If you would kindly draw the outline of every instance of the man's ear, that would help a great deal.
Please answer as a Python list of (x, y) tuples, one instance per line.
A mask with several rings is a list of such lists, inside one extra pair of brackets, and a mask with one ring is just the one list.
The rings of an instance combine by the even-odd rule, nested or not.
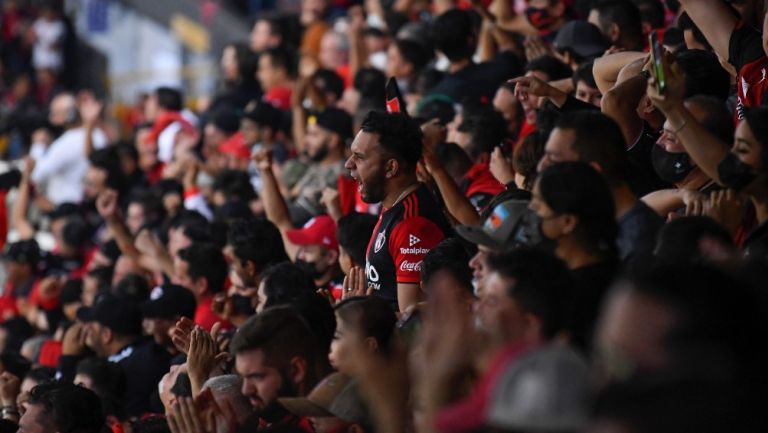
[(603, 172), (602, 168), (598, 162), (593, 162), (595, 161), (591, 162), (590, 161), (589, 165), (598, 172), (602, 174)]
[(194, 282), (195, 294), (199, 296), (203, 296), (208, 290), (208, 283), (207, 279), (203, 277), (200, 277)]
[(241, 263), (243, 263), (243, 267), (246, 273), (250, 278), (254, 279), (258, 276), (258, 272), (256, 266), (254, 262), (249, 260), (246, 260)]
[(654, 30), (650, 23), (644, 21), (641, 25), (641, 28), (644, 36), (646, 36), (648, 35)]
[(543, 326), (541, 318), (531, 313), (526, 313), (523, 317), (525, 322), (526, 330), (526, 334), (540, 338), (542, 334), (542, 330)]
[(375, 352), (379, 349), (377, 340), (373, 337), (366, 337), (364, 341), (365, 346), (369, 351), (370, 352)]
[(308, 370), (308, 365), (307, 360), (303, 358), (298, 356), (294, 356), (290, 361), (289, 366), (289, 378), (293, 384), (298, 386), (304, 382), (307, 376)]
[(346, 433), (365, 433), (365, 430), (358, 424), (352, 424), (347, 428)]
[(114, 341), (114, 334), (113, 332), (110, 328), (103, 326), (100, 327), (101, 331), (99, 337), (105, 344), (108, 344)]
[(329, 266), (331, 266), (335, 265), (338, 261), (339, 257), (339, 253), (337, 250), (329, 249), (326, 252), (326, 261)]
[(400, 169), (400, 163), (397, 159), (391, 158), (385, 163), (385, 178), (391, 178), (395, 177), (398, 173)]
[(621, 30), (619, 27), (616, 23), (611, 23), (609, 29), (608, 34), (608, 38), (611, 42), (613, 44), (618, 43), (621, 32)]
[(562, 232), (567, 235), (569, 235), (573, 233), (578, 225), (579, 220), (577, 216), (570, 214), (563, 214), (563, 221)]

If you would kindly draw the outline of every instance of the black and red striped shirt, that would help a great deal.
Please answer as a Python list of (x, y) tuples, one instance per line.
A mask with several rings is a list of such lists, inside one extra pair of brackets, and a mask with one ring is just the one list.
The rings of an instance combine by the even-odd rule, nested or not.
[(373, 289), (374, 295), (389, 301), (397, 310), (397, 284), (418, 284), (420, 280), (420, 269), (423, 258), (429, 250), (440, 242), (452, 232), (449, 224), (436, 200), (425, 185), (421, 185), (389, 209), (383, 209), (368, 245), (366, 261), (366, 277), (367, 287)]

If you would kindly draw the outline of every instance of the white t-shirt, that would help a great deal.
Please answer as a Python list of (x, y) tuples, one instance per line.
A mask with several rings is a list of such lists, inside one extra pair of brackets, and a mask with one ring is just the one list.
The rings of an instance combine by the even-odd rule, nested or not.
[(35, 21), (33, 28), (37, 38), (33, 51), (33, 64), (36, 69), (47, 68), (57, 71), (61, 69), (62, 65), (62, 54), (60, 44), (63, 40), (66, 30), (64, 22), (60, 20), (48, 21), (41, 18)]
[[(37, 160), (31, 176), (33, 183), (40, 185), (44, 183), (47, 187), (47, 198), (56, 205), (67, 202), (78, 203), (82, 201), (84, 190), (84, 179), (90, 163), (85, 152), (85, 129), (81, 127), (74, 129), (68, 130), (52, 143), (49, 148), (41, 158)], [(104, 148), (107, 143), (107, 137), (100, 129), (94, 129), (92, 136), (94, 149)]]

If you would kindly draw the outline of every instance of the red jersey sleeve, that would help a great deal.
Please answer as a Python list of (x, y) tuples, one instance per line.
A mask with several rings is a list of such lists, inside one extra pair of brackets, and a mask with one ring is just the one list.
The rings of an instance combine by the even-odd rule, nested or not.
[(397, 283), (419, 283), (421, 263), (427, 252), (444, 239), (444, 234), (440, 228), (430, 220), (420, 216), (415, 216), (403, 220), (393, 228), (389, 241), (388, 247), (395, 266)]

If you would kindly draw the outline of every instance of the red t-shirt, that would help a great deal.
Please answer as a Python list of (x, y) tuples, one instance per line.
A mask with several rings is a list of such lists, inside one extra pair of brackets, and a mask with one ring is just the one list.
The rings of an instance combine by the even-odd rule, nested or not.
[(734, 30), (729, 41), (729, 63), (735, 67), (738, 72), (737, 79), (737, 122), (744, 118), (744, 109), (764, 105), (764, 99), (768, 93), (768, 61), (762, 43), (762, 37), (758, 30), (739, 22)]
[(212, 310), (213, 297), (210, 296), (198, 302), (194, 317), (194, 323), (209, 332), (215, 323), (220, 322), (222, 323), (222, 329), (230, 329), (233, 327), (231, 323), (223, 319)]
[(434, 420), (434, 426), (437, 433), (464, 433), (479, 429), (485, 424), (492, 392), (496, 384), (506, 368), (524, 353), (532, 348), (529, 344), (517, 343), (505, 348), (495, 355), (488, 368), (478, 380), (470, 394), (465, 398), (438, 412)]

